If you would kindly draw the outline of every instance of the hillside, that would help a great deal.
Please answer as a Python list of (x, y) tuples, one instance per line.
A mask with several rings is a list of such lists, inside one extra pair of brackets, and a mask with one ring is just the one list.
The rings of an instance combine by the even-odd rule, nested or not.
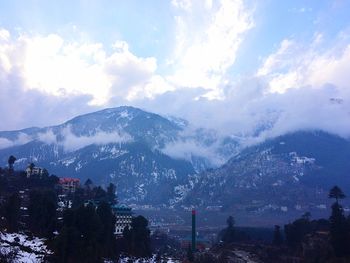
[(223, 211), (232, 210), (238, 213), (285, 213), (290, 212), (298, 214), (308, 211), (313, 211), (317, 214), (329, 208), (328, 191), (333, 185), (338, 185), (345, 189), (350, 187), (350, 142), (342, 138), (322, 132), (297, 132), (272, 139), (258, 145), (247, 148), (231, 159), (222, 167), (202, 173), (201, 175), (192, 177), (190, 184), (193, 186), (184, 200), (185, 204), (194, 203), (201, 207), (220, 205)]
[[(101, 111), (79, 116), (61, 125), (42, 128), (31, 128), (18, 131), (12, 131), (0, 132), (0, 141), (4, 145), (0, 151), (0, 164), (5, 166), (10, 155), (16, 156), (17, 160), (15, 166), (19, 169), (24, 168), (30, 163), (47, 168), (52, 173), (61, 176), (81, 178), (82, 182), (89, 178), (96, 184), (106, 185), (110, 182), (116, 183), (119, 197), (126, 202), (158, 204), (168, 204), (179, 198), (175, 188), (188, 182), (188, 176), (215, 165), (210, 159), (202, 155), (192, 154), (190, 149), (186, 152), (180, 152), (184, 158), (179, 157), (177, 145), (193, 145), (202, 149), (208, 149), (221, 143), (215, 132), (202, 129), (195, 130), (190, 134), (183, 132), (188, 125), (186, 121), (174, 118), (167, 118), (135, 108), (125, 106)], [(236, 150), (236, 144), (233, 140), (225, 139), (223, 147), (216, 147), (218, 156), (229, 156)]]

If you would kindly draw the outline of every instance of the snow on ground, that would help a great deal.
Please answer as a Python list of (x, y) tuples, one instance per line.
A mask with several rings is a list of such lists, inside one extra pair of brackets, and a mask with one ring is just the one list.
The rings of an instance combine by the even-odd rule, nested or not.
[[(125, 257), (119, 259), (118, 263), (126, 263), (130, 262), (137, 263), (157, 263), (156, 256), (155, 254), (152, 258), (146, 259), (140, 259)], [(175, 260), (170, 258), (166, 259), (162, 258), (162, 262), (167, 263), (180, 263), (180, 261), (179, 260)]]
[[(40, 263), (45, 262), (44, 259), (45, 255), (53, 254), (52, 253), (45, 244), (45, 239), (41, 239), (37, 237), (32, 238), (24, 234), (18, 233), (14, 233), (10, 234), (8, 233), (0, 232), (0, 253), (9, 257), (10, 257), (12, 251), (16, 256), (14, 262), (17, 263)], [(126, 257), (121, 258), (118, 263), (126, 263), (130, 262), (137, 263), (156, 263), (156, 254), (152, 258), (146, 259), (138, 259), (134, 258)], [(163, 257), (162, 262), (171, 263), (179, 263), (180, 261), (169, 258), (165, 259)], [(109, 261), (105, 261), (105, 263), (109, 263)]]
[(41, 239), (37, 237), (30, 238), (26, 235), (18, 233), (14, 233), (10, 234), (8, 233), (0, 232), (0, 243), (1, 253), (7, 255), (12, 251), (16, 252), (16, 258), (14, 262), (19, 263), (39, 263), (44, 262), (44, 256), (52, 253), (45, 244), (45, 239)]
[(252, 259), (252, 255), (248, 252), (241, 250), (236, 250), (238, 249), (234, 250), (234, 253), (237, 258), (237, 260), (236, 258), (237, 262), (239, 262), (238, 259), (242, 260), (242, 262), (249, 263), (258, 263), (258, 261), (254, 261), (256, 260)]

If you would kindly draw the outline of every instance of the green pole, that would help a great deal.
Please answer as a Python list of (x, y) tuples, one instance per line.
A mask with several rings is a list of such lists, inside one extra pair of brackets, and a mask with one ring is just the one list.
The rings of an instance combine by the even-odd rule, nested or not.
[(192, 213), (192, 251), (194, 252), (196, 249), (196, 212), (193, 208)]

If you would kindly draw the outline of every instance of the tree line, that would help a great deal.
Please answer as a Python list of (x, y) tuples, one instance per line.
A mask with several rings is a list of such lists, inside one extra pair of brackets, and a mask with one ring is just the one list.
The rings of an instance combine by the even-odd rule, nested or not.
[(9, 160), (9, 169), (0, 169), (0, 230), (10, 233), (23, 232), (29, 235), (46, 238), (49, 247), (54, 253), (46, 258), (50, 262), (104, 262), (104, 259), (116, 260), (122, 254), (138, 257), (151, 257), (150, 233), (147, 219), (140, 215), (132, 219), (131, 227), (125, 229), (122, 238), (116, 239), (115, 232), (116, 215), (111, 208), (118, 203), (116, 193), (116, 186), (111, 183), (105, 189), (100, 186), (94, 186), (93, 182), (89, 179), (73, 193), (67, 193), (67, 199), (72, 204), (62, 210), (58, 205), (60, 190), (57, 186), (58, 180), (57, 176), (46, 173), (42, 176), (27, 178), (25, 171), (15, 171), (12, 166), (16, 159), (13, 155)]
[(284, 225), (284, 231), (285, 241), (282, 237), (279, 226), (275, 226), (273, 244), (279, 246), (285, 244), (295, 251), (301, 250), (303, 244), (306, 244), (308, 237), (309, 239), (315, 238), (317, 234), (322, 237), (318, 239), (320, 242), (324, 241), (324, 247), (319, 249), (320, 254), (324, 253), (323, 257), (329, 257), (346, 258), (350, 259), (350, 213), (347, 217), (345, 214), (344, 209), (340, 203), (340, 200), (346, 197), (342, 190), (337, 186), (333, 186), (329, 192), (328, 197), (335, 200), (331, 207), (331, 214), (329, 219), (325, 219), (311, 220), (311, 213), (306, 213), (300, 218), (291, 223)]

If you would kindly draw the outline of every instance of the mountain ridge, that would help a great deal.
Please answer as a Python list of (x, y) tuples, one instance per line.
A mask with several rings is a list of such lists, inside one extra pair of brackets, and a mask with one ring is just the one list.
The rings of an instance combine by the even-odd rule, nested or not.
[[(9, 155), (17, 156), (17, 167), (25, 168), (28, 163), (33, 162), (37, 165), (45, 167), (52, 173), (63, 176), (73, 176), (85, 181), (88, 177), (98, 184), (107, 185), (110, 181), (117, 185), (119, 197), (127, 203), (132, 203), (186, 207), (193, 205), (204, 207), (216, 205), (226, 209), (234, 209), (235, 211), (259, 213), (268, 211), (281, 212), (317, 209), (326, 206), (327, 188), (334, 184), (350, 186), (348, 158), (350, 154), (350, 141), (338, 136), (320, 131), (300, 131), (279, 136), (242, 149), (241, 141), (230, 138), (220, 138), (215, 131), (200, 128), (188, 133), (186, 130), (191, 124), (185, 120), (171, 117), (166, 117), (129, 106), (115, 108), (110, 108), (78, 116), (58, 125), (41, 128), (32, 128), (11, 132), (0, 132), (0, 140), (14, 140), (8, 146), (0, 150), (0, 162), (6, 164)], [(209, 158), (227, 159), (222, 166), (216, 167)]]
[[(63, 176), (73, 176), (85, 180), (89, 178), (98, 184), (106, 185), (110, 182), (117, 183), (120, 198), (130, 201), (134, 200), (155, 203), (164, 203), (169, 204), (170, 200), (177, 199), (176, 187), (187, 183), (188, 176), (196, 173), (196, 169), (206, 169), (211, 163), (202, 157), (191, 156), (191, 160), (173, 157), (164, 153), (165, 145), (172, 145), (178, 141), (186, 139), (181, 132), (185, 129), (183, 121), (172, 121), (157, 114), (147, 112), (133, 107), (124, 106), (116, 108), (111, 108), (75, 117), (59, 125), (27, 130), (0, 133), (0, 136), (8, 140), (13, 139), (12, 143), (0, 150), (0, 162), (5, 164), (9, 155), (15, 155), (18, 159), (16, 163), (17, 167), (24, 169), (28, 163), (32, 162), (39, 166), (45, 167), (52, 173)], [(202, 142), (207, 144), (214, 143), (217, 138), (213, 138), (210, 142)], [(200, 144), (200, 136), (194, 137)], [(167, 189), (168, 193), (159, 190), (162, 188)], [(158, 188), (159, 198), (156, 196)]]

